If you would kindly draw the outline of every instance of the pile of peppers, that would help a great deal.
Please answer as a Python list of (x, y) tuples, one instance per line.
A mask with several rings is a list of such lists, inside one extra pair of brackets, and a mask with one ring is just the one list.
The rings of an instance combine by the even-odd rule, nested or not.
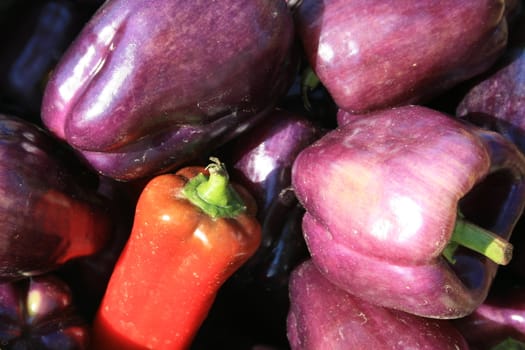
[[(238, 349), (242, 350), (395, 349), (463, 349), (480, 350), (525, 349), (525, 240), (520, 236), (525, 224), (525, 3), (521, 0), (446, 1), (433, 3), (325, 0), (280, 1), (87, 0), (3, 0), (0, 5), (0, 228), (0, 349), (165, 350)], [(466, 18), (461, 30), (433, 19), (454, 3), (451, 15)], [(408, 35), (423, 23), (429, 24), (415, 34), (417, 44)], [(424, 50), (433, 40), (441, 50)], [(375, 35), (356, 35), (374, 29)]]

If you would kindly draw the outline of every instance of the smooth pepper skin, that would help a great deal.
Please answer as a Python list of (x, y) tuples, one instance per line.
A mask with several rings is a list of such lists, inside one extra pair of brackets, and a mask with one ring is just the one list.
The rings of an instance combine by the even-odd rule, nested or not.
[(304, 0), (297, 10), (297, 30), (303, 44), (308, 61), (339, 107), (353, 113), (358, 113), (411, 103), (421, 103), (453, 86), (488, 69), (502, 53), (507, 41), (507, 24), (505, 16), (505, 4), (503, 0), (471, 0), (458, 2), (453, 0), (435, 2), (402, 0), (395, 1), (369, 0), (348, 1), (342, 0)]
[(161, 175), (152, 179), (145, 187), (138, 201), (131, 235), (115, 267), (94, 323), (94, 349), (187, 349), (208, 313), (219, 288), (231, 274), (255, 252), (260, 243), (260, 226), (255, 217), (255, 202), (248, 193), (240, 187), (235, 187), (242, 201), (246, 206), (246, 210), (231, 218), (223, 217), (212, 218), (192, 203), (181, 193), (186, 183), (200, 173), (206, 173), (203, 167), (186, 167), (173, 174)]
[(110, 220), (109, 199), (98, 193), (98, 176), (82, 163), (67, 146), (59, 142), (45, 130), (25, 120), (10, 116), (0, 114), (0, 199), (0, 281), (9, 281), (50, 271), (75, 258), (91, 255), (100, 251), (112, 235), (113, 226)]
[(463, 123), (439, 112), (420, 106), (406, 106), (368, 114), (354, 119), (327, 134), (299, 154), (292, 169), (292, 182), (296, 195), (307, 211), (303, 219), (303, 231), (313, 259), (326, 277), (344, 289), (370, 302), (423, 316), (439, 318), (458, 318), (471, 312), (485, 300), (498, 266), (480, 254), (462, 249), (456, 251), (456, 264), (451, 264), (443, 258), (443, 251), (451, 239), (459, 208), (469, 220), (507, 240), (523, 210), (525, 195), (525, 159), (515, 146), (498, 134)]
[(431, 350), (469, 350), (468, 345), (460, 333), (449, 321), (424, 318), (371, 304), (339, 288), (324, 277), (311, 260), (307, 260), (297, 267), (292, 273), (290, 281), (290, 306), (287, 322), (288, 336), (292, 350), (314, 350), (325, 349), (336, 350), (359, 349), (379, 349), (402, 350), (408, 349)]
[(257, 253), (235, 275), (240, 280), (249, 281), (268, 289), (279, 289), (287, 285), (288, 276), (296, 263), (305, 257), (305, 248), (300, 223), (303, 213), (302, 208), (296, 208), (298, 203), (291, 187), (291, 168), (298, 153), (321, 136), (324, 130), (302, 114), (275, 108), (268, 116), (263, 124), (233, 140), (224, 151), (226, 159), (231, 165), (230, 176), (245, 187), (254, 197), (258, 206), (257, 217), (262, 226), (262, 241)]
[(525, 116), (525, 16), (521, 14), (521, 19), (513, 33), (512, 40), (506, 53), (494, 68), (485, 76), (481, 78), (471, 87), (457, 106), (456, 115), (462, 118), (479, 120), (484, 115), (496, 118), (502, 122), (495, 124), (502, 133), (519, 146), (521, 150), (525, 151)]
[(497, 280), (497, 284), (491, 290), (486, 300), (472, 313), (463, 318), (454, 320), (455, 327), (462, 333), (472, 349), (479, 350), (488, 350), (493, 349), (496, 345), (509, 338), (525, 342), (525, 288), (523, 284), (506, 281)]
[[(288, 346), (285, 331), (286, 311), (288, 307), (288, 281), (290, 273), (296, 265), (307, 257), (308, 253), (302, 234), (301, 222), (304, 210), (297, 200), (291, 188), (291, 169), (294, 159), (301, 150), (316, 140), (322, 133), (321, 128), (301, 113), (275, 108), (261, 124), (228, 143), (221, 150), (220, 157), (228, 165), (231, 179), (246, 188), (253, 196), (257, 204), (257, 219), (261, 223), (262, 237), (261, 244), (256, 252), (224, 285), (214, 305), (214, 310), (229, 310), (225, 313), (216, 312), (216, 318), (211, 315), (198, 340), (206, 341), (218, 333), (220, 338), (234, 339), (238, 337), (253, 339), (257, 339), (263, 343), (281, 348)], [(232, 321), (232, 335), (226, 335), (224, 330), (225, 318)], [(231, 348), (232, 345), (224, 346), (214, 345), (223, 348)], [(201, 347), (207, 349), (210, 345)]]
[(59, 62), (46, 87), (42, 109), (42, 121), (54, 133), (80, 151), (99, 173), (121, 180), (147, 177), (174, 169), (225, 142), (255, 123), (285, 94), (293, 79), (297, 64), (293, 20), (290, 12), (283, 1), (260, 0), (245, 2), (231, 1), (111, 0), (105, 2), (87, 24)]

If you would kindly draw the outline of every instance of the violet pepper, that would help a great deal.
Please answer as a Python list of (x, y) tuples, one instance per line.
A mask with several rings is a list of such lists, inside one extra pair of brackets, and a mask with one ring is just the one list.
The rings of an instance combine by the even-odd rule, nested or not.
[(258, 206), (257, 218), (261, 222), (263, 233), (261, 245), (256, 253), (234, 276), (238, 280), (252, 281), (267, 289), (278, 289), (288, 284), (288, 276), (295, 264), (306, 256), (306, 249), (300, 224), (304, 209), (299, 205), (291, 186), (291, 168), (298, 153), (319, 138), (324, 131), (318, 126), (306, 117), (296, 112), (291, 112), (281, 109), (276, 109), (269, 114), (264, 123), (235, 139), (222, 150), (226, 161), (230, 163), (230, 175), (249, 190), (253, 194)]
[(504, 280), (498, 278), (485, 301), (470, 314), (462, 318), (453, 321), (455, 326), (463, 335), (472, 348), (478, 350), (489, 350), (505, 340), (511, 338), (517, 341), (525, 342), (525, 286), (522, 284)]
[[(504, 56), (488, 73), (478, 79), (469, 87), (454, 111), (458, 117), (486, 129), (496, 131), (514, 143), (521, 151), (525, 153), (525, 15), (521, 9), (515, 16), (517, 18), (515, 26), (511, 28), (509, 46)], [(525, 273), (525, 260), (523, 254), (519, 254), (511, 263), (511, 268), (523, 277)], [(516, 237), (513, 243), (519, 251), (525, 248), (525, 243), (523, 237)], [(520, 227), (523, 227), (524, 220), (522, 218)]]
[(338, 106), (353, 113), (359, 113), (412, 103), (423, 103), (452, 87), (487, 70), (504, 51), (507, 40), (507, 23), (505, 13), (505, 1), (498, 0), (441, 1), (437, 3), (422, 1), (406, 1), (387, 2), (380, 0), (353, 1), (339, 0), (303, 0), (296, 12), (297, 32), (311, 67), (333, 97)]
[(447, 320), (428, 319), (371, 304), (337, 287), (323, 276), (312, 261), (308, 260), (297, 267), (292, 273), (290, 281), (290, 307), (287, 323), (288, 336), (292, 350), (311, 350), (326, 349), (335, 350), (358, 349), (379, 349), (402, 350), (408, 349), (429, 350), (451, 350), (468, 349), (467, 343), (458, 330)]
[(0, 114), (0, 153), (2, 160), (0, 164), (0, 250), (0, 281), (9, 281), (50, 271), (75, 258), (92, 255), (100, 251), (109, 241), (113, 231), (113, 224), (110, 218), (110, 200), (98, 192), (99, 177), (81, 162), (71, 149), (51, 136), (47, 131), (23, 119)]
[(525, 25), (525, 15), (521, 14), (521, 19), (512, 33), (508, 49), (503, 57), (493, 69), (471, 86), (459, 103), (455, 112), (458, 117), (463, 118), (487, 128), (495, 129), (516, 144), (521, 150), (525, 151)]
[[(424, 316), (436, 318), (458, 318), (470, 313), (486, 298), (499, 264), (506, 264), (511, 256), (510, 235), (523, 210), (525, 198), (525, 158), (514, 145), (500, 135), (459, 121), (443, 113), (419, 106), (406, 106), (368, 114), (352, 120), (324, 136), (299, 154), (292, 170), (292, 181), (297, 197), (307, 211), (303, 219), (303, 231), (313, 259), (327, 278), (348, 291), (370, 302)], [(464, 238), (481, 239), (471, 246)], [(473, 229), (465, 235), (460, 235), (465, 228)], [(496, 244), (496, 255), (489, 251)]]
[(291, 85), (297, 64), (297, 56), (292, 15), (284, 2), (253, 1), (247, 2), (228, 2), (152, 0), (108, 0), (97, 11), (62, 57), (46, 86), (42, 108), (42, 121), (52, 132), (81, 152), (95, 169), (106, 176), (121, 180), (142, 178), (169, 171), (230, 140), (252, 126), (274, 107)]

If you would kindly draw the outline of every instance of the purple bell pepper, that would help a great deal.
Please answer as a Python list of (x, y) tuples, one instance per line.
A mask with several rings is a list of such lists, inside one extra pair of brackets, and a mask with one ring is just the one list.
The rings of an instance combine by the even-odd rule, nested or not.
[(290, 307), (287, 324), (288, 336), (292, 350), (314, 350), (325, 349), (336, 350), (359, 349), (378, 349), (401, 350), (411, 349), (426, 350), (467, 350), (468, 346), (465, 340), (448, 320), (428, 319), (371, 304), (345, 291), (333, 284), (323, 276), (312, 261), (308, 260), (297, 267), (292, 273), (290, 284)]
[(229, 163), (230, 176), (247, 188), (257, 201), (258, 209), (257, 216), (262, 225), (262, 242), (257, 252), (235, 275), (238, 279), (242, 274), (246, 280), (253, 280), (267, 288), (277, 288), (288, 283), (287, 278), (295, 263), (304, 258), (305, 247), (300, 224), (303, 212), (291, 187), (291, 169), (294, 161), (299, 152), (319, 138), (324, 131), (307, 118), (297, 113), (280, 109), (276, 109), (268, 116), (263, 124), (232, 141), (223, 150), (225, 162)]
[(525, 342), (525, 287), (521, 284), (511, 284), (509, 281), (497, 280), (498, 283), (491, 290), (487, 298), (474, 312), (467, 316), (453, 321), (455, 326), (463, 335), (472, 348), (478, 350), (489, 350), (496, 346), (505, 340), (511, 338), (518, 341)]
[[(525, 16), (521, 14), (521, 20), (513, 32), (512, 40), (505, 55), (489, 74), (478, 81), (471, 87), (459, 103), (455, 112), (457, 116), (496, 130), (518, 145), (522, 151), (525, 151), (525, 138), (523, 134), (525, 130)], [(495, 120), (490, 121), (493, 117)]]
[(0, 164), (0, 191), (2, 199), (0, 203), (0, 281), (9, 281), (50, 271), (75, 258), (91, 255), (102, 249), (111, 236), (113, 228), (110, 218), (109, 200), (98, 193), (98, 176), (82, 163), (76, 155), (68, 147), (51, 136), (48, 132), (25, 120), (0, 114), (0, 152), (2, 160)]
[(471, 0), (458, 2), (454, 0), (434, 2), (422, 1), (344, 0), (303, 0), (296, 10), (298, 34), (303, 44), (308, 61), (314, 71), (333, 97), (338, 106), (352, 113), (359, 113), (412, 103), (423, 103), (450, 88), (487, 70), (504, 51), (507, 41), (507, 23), (505, 13), (505, 0)]
[[(313, 260), (327, 278), (344, 289), (372, 303), (427, 317), (440, 318), (458, 318), (469, 314), (485, 300), (499, 264), (508, 264), (513, 251), (508, 241), (515, 225), (523, 211), (525, 199), (525, 158), (514, 145), (500, 135), (459, 121), (440, 112), (419, 106), (406, 106), (363, 115), (328, 133), (298, 154), (292, 169), (292, 181), (297, 197), (307, 211), (303, 219), (303, 232)], [(494, 257), (489, 251), (497, 246)]]
[(46, 87), (42, 109), (43, 123), (55, 134), (81, 152), (90, 164), (102, 174), (122, 181), (150, 176), (173, 169), (209, 150), (219, 146), (255, 124), (286, 94), (297, 68), (297, 54), (292, 16), (284, 1), (259, 0), (246, 2), (161, 0), (108, 0), (98, 10), (63, 56)]

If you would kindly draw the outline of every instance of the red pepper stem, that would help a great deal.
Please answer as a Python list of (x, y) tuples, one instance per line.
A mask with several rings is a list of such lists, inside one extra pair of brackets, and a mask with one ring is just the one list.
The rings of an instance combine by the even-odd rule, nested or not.
[(448, 251), (444, 252), (446, 258), (453, 263), (454, 262), (453, 253), (458, 246), (463, 246), (479, 253), (483, 255), (500, 265), (507, 265), (510, 261), (512, 257), (513, 247), (511, 243), (501, 237), (466, 220), (460, 215), (458, 215), (452, 237), (449, 243)]
[(200, 174), (189, 180), (183, 189), (183, 193), (188, 200), (212, 217), (234, 217), (244, 210), (245, 206), (240, 197), (231, 186), (229, 182), (229, 177), (225, 167), (216, 157), (209, 158), (213, 162), (207, 168), (209, 175)]

